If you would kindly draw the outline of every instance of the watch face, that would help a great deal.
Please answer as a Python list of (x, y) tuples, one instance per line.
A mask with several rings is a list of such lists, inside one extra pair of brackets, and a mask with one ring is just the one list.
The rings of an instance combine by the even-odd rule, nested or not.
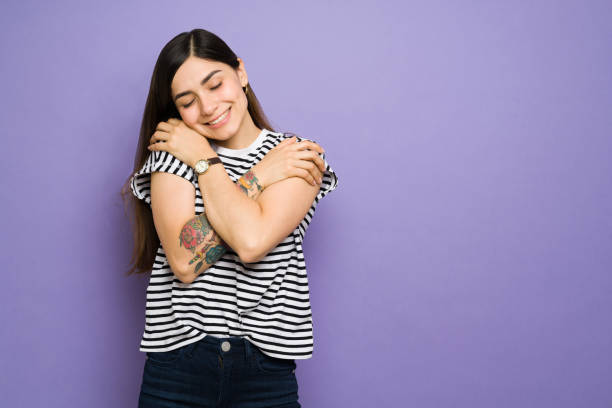
[(196, 164), (195, 170), (197, 171), (195, 172), (201, 173), (205, 172), (208, 168), (208, 162), (205, 160), (199, 160)]

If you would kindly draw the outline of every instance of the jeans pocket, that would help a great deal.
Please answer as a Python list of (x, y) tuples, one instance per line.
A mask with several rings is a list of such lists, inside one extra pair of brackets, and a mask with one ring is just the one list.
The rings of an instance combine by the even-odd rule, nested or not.
[(167, 367), (172, 365), (179, 360), (185, 350), (185, 346), (178, 348), (173, 350), (160, 352), (146, 352), (147, 360), (151, 363), (157, 366), (162, 366)]
[(296, 364), (294, 359), (283, 359), (269, 356), (265, 354), (255, 347), (254, 348), (254, 352), (255, 360), (258, 370), (263, 373), (268, 374), (279, 374), (279, 375), (292, 373), (295, 372)]

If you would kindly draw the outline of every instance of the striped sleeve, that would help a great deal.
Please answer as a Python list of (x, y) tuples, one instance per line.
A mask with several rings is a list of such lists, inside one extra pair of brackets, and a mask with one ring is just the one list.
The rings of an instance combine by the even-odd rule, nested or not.
[[(310, 208), (303, 219), (298, 226), (298, 231), (301, 239), (303, 239), (310, 223), (314, 215), (317, 205), (321, 199), (334, 190), (335, 190), (338, 184), (338, 176), (327, 160), (325, 153), (319, 153), (319, 156), (324, 160), (325, 170), (322, 177), (322, 182), (320, 186), (319, 191), (314, 200)], [(299, 138), (298, 141), (304, 140), (303, 138)], [(314, 141), (316, 144), (316, 141), (309, 139), (305, 139), (306, 140)]]
[(193, 169), (183, 162), (171, 154), (165, 151), (152, 151), (149, 155), (145, 163), (139, 171), (135, 173), (130, 182), (132, 192), (138, 199), (143, 200), (149, 204), (151, 203), (150, 190), (150, 175), (154, 172), (165, 172), (173, 174), (183, 178), (188, 181), (197, 189), (197, 184)]
[(333, 169), (329, 164), (326, 159), (325, 153), (321, 153), (320, 156), (323, 160), (325, 165), (325, 171), (322, 178), (322, 182), (320, 186), (319, 192), (316, 197), (316, 203), (320, 200), (330, 192), (336, 188), (338, 184), (338, 177)]

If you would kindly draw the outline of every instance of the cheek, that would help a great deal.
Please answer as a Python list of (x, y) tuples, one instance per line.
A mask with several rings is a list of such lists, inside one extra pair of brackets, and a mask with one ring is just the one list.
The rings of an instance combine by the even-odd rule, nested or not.
[(231, 97), (232, 102), (233, 100), (234, 110), (235, 108), (237, 114), (242, 112), (242, 114), (247, 111), (247, 98), (242, 89), (243, 88), (237, 88), (239, 89), (234, 92), (232, 92)]
[(188, 124), (196, 123), (199, 115), (197, 108), (193, 107), (189, 107), (191, 108), (181, 110), (180, 113), (182, 121), (183, 121)]
[(230, 101), (230, 100), (236, 103), (240, 102), (242, 97), (244, 96), (244, 92), (242, 90), (238, 85), (234, 86), (226, 86), (221, 95), (221, 99), (225, 100)]

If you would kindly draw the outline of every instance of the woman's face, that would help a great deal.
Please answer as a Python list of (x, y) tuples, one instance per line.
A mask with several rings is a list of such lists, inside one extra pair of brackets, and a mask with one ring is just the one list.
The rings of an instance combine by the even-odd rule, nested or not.
[[(235, 70), (226, 64), (190, 56), (185, 61), (178, 69), (171, 83), (171, 90), (172, 98), (183, 121), (189, 126), (195, 129), (207, 138), (218, 140), (227, 140), (234, 136), (242, 127), (247, 110), (247, 99), (242, 87), (247, 85), (248, 80), (243, 61), (239, 58), (240, 66)], [(215, 124), (209, 123), (221, 116), (221, 121)]]

